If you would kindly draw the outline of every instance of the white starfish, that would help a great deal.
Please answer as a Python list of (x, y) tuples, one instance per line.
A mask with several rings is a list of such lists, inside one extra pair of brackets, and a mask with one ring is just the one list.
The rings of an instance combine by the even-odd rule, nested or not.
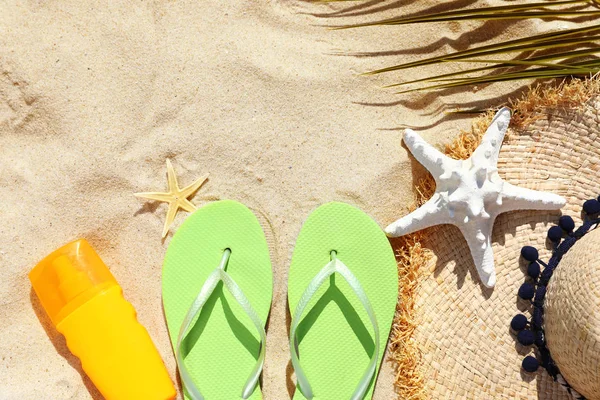
[(403, 140), (415, 158), (429, 170), (436, 182), (436, 190), (432, 198), (419, 208), (388, 226), (385, 230), (389, 237), (397, 237), (439, 224), (454, 224), (460, 229), (468, 244), (480, 277), (485, 287), (494, 287), (496, 279), (491, 238), (494, 220), (501, 213), (516, 210), (551, 210), (561, 208), (566, 202), (564, 198), (555, 194), (517, 187), (501, 179), (497, 169), (498, 155), (511, 118), (510, 110), (506, 107), (498, 111), (482, 139), (481, 143), (468, 160), (458, 160), (449, 158), (424, 141), (419, 135), (410, 129), (406, 130)]

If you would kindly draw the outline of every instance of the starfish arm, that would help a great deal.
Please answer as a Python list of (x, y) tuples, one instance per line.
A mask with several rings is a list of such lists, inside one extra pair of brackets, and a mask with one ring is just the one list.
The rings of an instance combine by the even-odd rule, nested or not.
[(406, 129), (403, 140), (412, 154), (434, 177), (437, 180), (439, 176), (443, 174), (445, 170), (448, 170), (460, 163), (460, 161), (451, 159), (429, 144), (419, 135), (411, 129)]
[(178, 206), (177, 202), (173, 202), (169, 204), (169, 205), (162, 234), (163, 239), (167, 235), (170, 226), (174, 220), (177, 212), (178, 210)]
[(494, 257), (491, 240), (494, 218), (478, 218), (470, 221), (468, 224), (459, 225), (460, 230), (468, 244), (473, 260), (479, 276), (484, 286), (491, 288), (495, 286), (496, 281), (496, 277), (494, 261)]
[(167, 170), (167, 174), (169, 191), (172, 192), (178, 191), (178, 185), (176, 175), (174, 169), (170, 160), (166, 158)]
[(385, 228), (386, 234), (390, 237), (398, 237), (436, 225), (450, 223), (451, 221), (447, 214), (439, 204), (439, 195), (434, 193), (434, 196), (419, 208), (411, 213), (399, 219)]
[(145, 192), (143, 193), (135, 193), (134, 196), (141, 198), (158, 201), (165, 202), (169, 202), (173, 200), (173, 196), (169, 193), (151, 192)]
[(501, 194), (501, 199), (502, 203), (499, 207), (500, 212), (505, 212), (517, 210), (556, 210), (561, 208), (566, 204), (566, 200), (562, 197), (553, 193), (537, 191), (515, 186), (507, 182), (504, 182)]
[(207, 179), (209, 175), (207, 174), (202, 177), (198, 179), (194, 182), (181, 190), (180, 193), (183, 198), (187, 198), (195, 193), (202, 185)]
[(178, 205), (179, 207), (188, 212), (192, 212), (196, 211), (196, 208), (193, 203), (192, 203), (187, 199), (184, 198), (179, 200)]
[(510, 122), (511, 112), (507, 107), (504, 107), (497, 112), (482, 139), (480, 144), (471, 157), (474, 165), (491, 166), (496, 167), (501, 146)]

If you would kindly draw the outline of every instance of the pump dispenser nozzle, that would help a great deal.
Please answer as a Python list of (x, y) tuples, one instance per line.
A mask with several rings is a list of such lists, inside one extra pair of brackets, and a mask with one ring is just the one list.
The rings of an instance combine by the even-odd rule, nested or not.
[(72, 300), (78, 295), (93, 287), (92, 282), (86, 274), (76, 269), (69, 258), (65, 255), (61, 255), (55, 259), (52, 263), (59, 282), (58, 289), (65, 303), (67, 303)]

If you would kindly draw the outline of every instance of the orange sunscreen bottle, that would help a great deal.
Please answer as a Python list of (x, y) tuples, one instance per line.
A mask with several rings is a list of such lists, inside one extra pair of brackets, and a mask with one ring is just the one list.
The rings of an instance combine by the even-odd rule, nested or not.
[(65, 336), (67, 345), (73, 354), (80, 359), (84, 370), (107, 400), (160, 400), (175, 399), (176, 391), (160, 356), (145, 328), (138, 322), (133, 306), (123, 298), (122, 289), (106, 266), (87, 241), (77, 240), (53, 252), (39, 263), (29, 274), (30, 281), (42, 305), (59, 332)]

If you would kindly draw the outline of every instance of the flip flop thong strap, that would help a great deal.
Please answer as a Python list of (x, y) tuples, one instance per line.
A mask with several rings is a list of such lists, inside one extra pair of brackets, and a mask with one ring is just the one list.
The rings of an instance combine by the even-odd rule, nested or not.
[(366, 311), (372, 324), (375, 338), (375, 348), (367, 368), (353, 394), (350, 400), (362, 400), (368, 390), (371, 381), (375, 375), (380, 349), (380, 334), (375, 313), (360, 283), (356, 277), (342, 261), (337, 258), (335, 252), (332, 252), (332, 260), (322, 268), (309, 284), (302, 295), (293, 316), (290, 332), (290, 339), (291, 359), (299, 387), (303, 394), (308, 399), (312, 399), (314, 396), (312, 389), (304, 372), (300, 364), (297, 346), (298, 346), (296, 332), (298, 325), (305, 310), (314, 295), (327, 278), (337, 272), (343, 277), (359, 299)]
[(199, 293), (190, 307), (182, 323), (177, 340), (176, 353), (176, 359), (180, 374), (183, 386), (192, 400), (204, 400), (204, 398), (191, 376), (184, 362), (184, 358), (182, 350), (182, 344), (189, 332), (202, 308), (215, 289), (218, 283), (222, 281), (225, 287), (244, 310), (253, 323), (260, 336), (260, 352), (256, 363), (242, 391), (241, 398), (246, 399), (252, 394), (257, 383), (263, 367), (265, 355), (266, 334), (264, 329), (264, 325), (252, 307), (249, 301), (239, 286), (225, 270), (231, 251), (227, 248), (224, 252), (220, 265), (208, 276)]

